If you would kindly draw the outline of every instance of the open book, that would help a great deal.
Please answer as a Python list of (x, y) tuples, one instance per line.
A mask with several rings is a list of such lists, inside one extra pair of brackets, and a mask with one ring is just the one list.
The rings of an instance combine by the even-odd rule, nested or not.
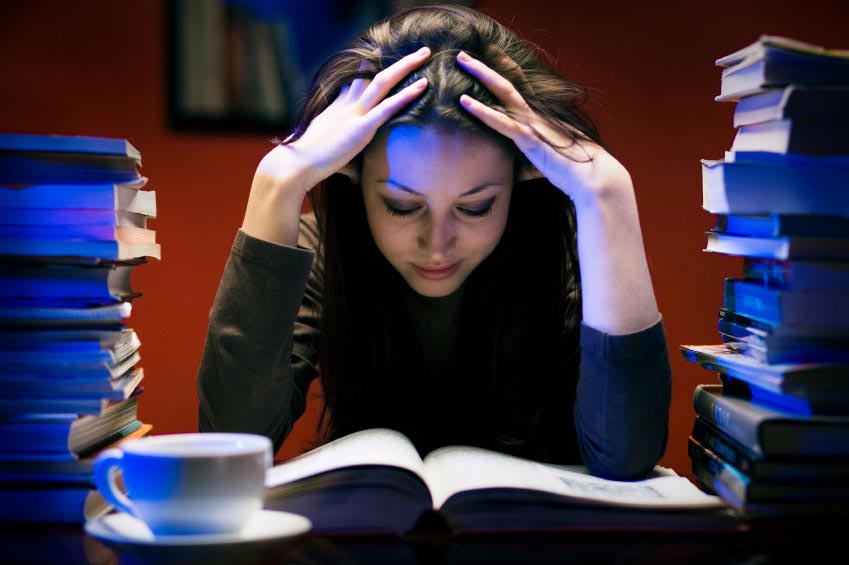
[(372, 429), (351, 434), (271, 468), (266, 476), (266, 508), (298, 513), (312, 519), (314, 532), (325, 534), (408, 534), (434, 529), (454, 533), (620, 529), (651, 530), (711, 530), (739, 528), (740, 523), (720, 498), (706, 494), (687, 478), (659, 466), (646, 480), (629, 482), (611, 481), (589, 475), (583, 468), (548, 465), (474, 447), (450, 446), (435, 450), (422, 459), (410, 441), (398, 432), (386, 429)]

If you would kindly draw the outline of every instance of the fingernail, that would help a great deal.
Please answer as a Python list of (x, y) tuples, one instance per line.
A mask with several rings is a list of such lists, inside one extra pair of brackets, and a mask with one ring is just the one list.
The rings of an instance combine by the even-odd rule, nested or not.
[(420, 56), (424, 56), (428, 54), (430, 50), (429, 51), (429, 47), (426, 46), (421, 48), (416, 52), (416, 55)]
[(462, 94), (460, 98), (460, 103), (465, 106), (471, 106), (473, 103), (473, 99), (469, 96), (465, 94)]
[(457, 57), (459, 61), (463, 62), (467, 62), (471, 61), (471, 57), (464, 51), (460, 51)]
[(414, 87), (417, 89), (424, 89), (427, 85), (427, 77), (423, 77), (421, 78), (415, 82)]

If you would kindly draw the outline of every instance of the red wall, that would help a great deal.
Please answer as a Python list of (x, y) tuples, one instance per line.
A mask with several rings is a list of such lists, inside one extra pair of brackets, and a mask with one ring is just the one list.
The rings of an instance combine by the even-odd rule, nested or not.
[[(175, 133), (166, 124), (165, 4), (146, 0), (29, 1), (4, 5), (0, 26), (0, 131), (97, 135), (127, 138), (143, 153), (143, 171), (157, 193), (159, 216), (152, 224), (163, 247), (163, 261), (153, 261), (134, 272), (133, 285), (145, 295), (135, 303), (130, 323), (141, 339), (146, 392), (140, 399), (140, 416), (160, 433), (196, 430), (195, 376), (203, 345), (208, 313), (233, 236), (239, 226), (255, 165), (270, 146), (266, 136)], [(551, 54), (561, 71), (588, 84), (593, 92), (592, 109), (612, 152), (628, 167), (635, 182), (648, 255), (661, 311), (664, 315), (674, 373), (674, 391), (668, 450), (662, 463), (687, 474), (686, 440), (694, 415), (691, 402), (694, 385), (717, 380), (714, 375), (680, 360), (678, 344), (716, 342), (716, 310), (722, 300), (722, 278), (739, 272), (739, 260), (703, 254), (704, 230), (712, 226), (712, 216), (701, 210), (700, 158), (719, 158), (732, 141), (732, 105), (715, 103), (720, 73), (713, 60), (755, 40), (762, 33), (784, 35), (834, 48), (849, 48), (849, 2), (813, 0), (718, 3), (643, 1), (557, 3), (547, 1), (483, 0), (478, 7), (517, 29)], [(311, 434), (315, 419), (311, 412), (284, 447), (281, 456), (297, 453)]]

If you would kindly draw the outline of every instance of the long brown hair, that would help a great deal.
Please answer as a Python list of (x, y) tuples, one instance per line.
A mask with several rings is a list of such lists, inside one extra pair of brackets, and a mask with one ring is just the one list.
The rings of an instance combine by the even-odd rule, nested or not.
[(518, 173), (528, 164), (513, 143), (481, 124), (458, 105), (463, 92), (495, 108), (505, 110), (487, 88), (456, 65), (456, 53), (463, 49), (510, 80), (537, 114), (574, 140), (576, 132), (599, 143), (598, 132), (581, 109), (586, 91), (544, 65), (537, 49), (491, 18), (465, 6), (412, 7), (375, 24), (324, 64), (314, 79), (306, 103), (297, 116), (291, 141), (298, 138), (312, 120), (334, 100), (342, 87), (358, 77), (369, 77), (426, 44), (433, 56), (395, 89), (427, 76), (427, 91), (383, 127), (401, 124), (459, 129), (485, 136), (508, 148), (515, 161), (516, 179), (507, 226), (498, 246), (465, 282), (459, 309), (459, 335), (448, 374), (432, 375), (420, 345), (411, 339), (412, 321), (402, 296), (406, 283), (376, 248), (367, 224), (361, 191), (342, 175), (333, 175), (309, 193), (318, 220), (324, 291), (319, 346), (319, 366), (325, 401), (323, 441), (369, 427), (393, 427), (409, 435), (423, 453), (446, 443), (473, 444), (545, 460), (579, 462), (572, 412), (579, 362), (580, 293), (573, 207), (569, 198), (543, 178), (519, 183)]

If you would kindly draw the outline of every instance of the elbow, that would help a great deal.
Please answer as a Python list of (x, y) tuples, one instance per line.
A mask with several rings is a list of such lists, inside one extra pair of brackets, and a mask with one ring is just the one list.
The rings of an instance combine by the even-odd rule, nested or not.
[(667, 437), (664, 429), (662, 436), (646, 437), (632, 437), (628, 434), (624, 434), (621, 440), (612, 445), (603, 446), (589, 438), (585, 438), (580, 443), (583, 460), (588, 470), (592, 475), (608, 479), (624, 481), (638, 480), (646, 477), (655, 467), (665, 452)]

